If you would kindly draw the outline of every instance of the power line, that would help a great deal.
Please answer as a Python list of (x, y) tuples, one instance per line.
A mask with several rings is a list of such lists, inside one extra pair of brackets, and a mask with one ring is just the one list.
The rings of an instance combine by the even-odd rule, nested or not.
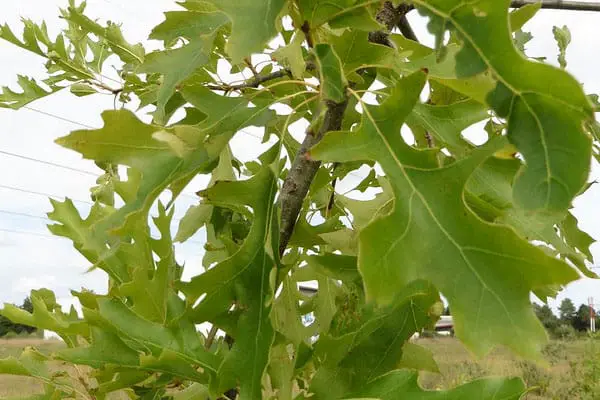
[[(13, 234), (27, 235), (52, 239), (65, 239), (64, 237), (60, 236), (58, 236), (36, 232), (18, 230), (12, 229), (0, 228), (0, 232), (8, 233)], [(200, 244), (204, 245), (204, 243), (197, 241), (186, 241), (186, 243), (191, 243)]]
[(90, 171), (83, 170), (71, 167), (61, 164), (43, 160), (23, 155), (0, 150), (0, 154), (17, 158), (38, 163), (47, 165), (59, 168), (92, 176), (98, 177), (99, 175)]
[[(63, 196), (55, 195), (49, 193), (34, 191), (17, 187), (0, 184), (0, 188), (3, 189), (15, 191), (27, 194), (35, 195), (50, 198), (66, 199), (67, 197)], [(28, 217), (37, 218), (48, 219), (46, 218), (32, 215), (32, 214), (21, 213), (4, 210), (0, 210), (0, 213), (16, 215), (20, 215), (24, 217)], [(73, 202), (77, 202), (82, 203), (93, 206), (94, 204), (93, 202), (81, 200), (70, 198)], [(174, 216), (173, 221), (181, 221), (181, 218), (175, 218)]]
[[(86, 174), (98, 176), (88, 171), (81, 170), (63, 165), (55, 163), (48, 162), (29, 157), (6, 152), (4, 151), (0, 151), (0, 154), (4, 154), (13, 156), (18, 157), (24, 159), (28, 159), (34, 162), (38, 162), (69, 170)], [(25, 106), (24, 108), (26, 108), (32, 111), (37, 112), (46, 116), (54, 118), (87, 128), (92, 129), (97, 129), (90, 126), (55, 114)], [(264, 138), (252, 133), (245, 130), (241, 130), (237, 132), (262, 140)], [(196, 200), (198, 197), (185, 193), (181, 193), (181, 196)], [(358, 178), (359, 176), (351, 172), (348, 174)], [(60, 197), (58, 196), (47, 196), (50, 197)], [(85, 203), (92, 204), (87, 202)]]
[(42, 237), (54, 239), (58, 239), (62, 238), (62, 237), (46, 234), (35, 232), (23, 231), (10, 229), (0, 228), (0, 232), (2, 232), (16, 234), (28, 235)]
[(60, 120), (66, 122), (83, 127), (90, 129), (98, 129), (92, 126), (76, 121), (51, 113), (41, 110), (28, 106), (24, 106), (23, 108), (40, 114)]
[(50, 219), (46, 217), (34, 215), (32, 214), (18, 212), (6, 210), (0, 210), (0, 213), (4, 214), (17, 216), (37, 219), (50, 221)]
[[(16, 187), (7, 185), (0, 184), (0, 188), (29, 194), (36, 195), (48, 198), (52, 198), (65, 199), (65, 196), (56, 195), (48, 193), (35, 191)], [(76, 199), (71, 199), (72, 201), (82, 203), (89, 205), (93, 205), (93, 203), (89, 201), (80, 200)]]

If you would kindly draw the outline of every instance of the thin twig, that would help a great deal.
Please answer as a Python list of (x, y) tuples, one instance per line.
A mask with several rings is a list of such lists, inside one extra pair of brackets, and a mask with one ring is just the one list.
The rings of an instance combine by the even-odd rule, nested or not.
[[(328, 218), (335, 204), (335, 193), (337, 181), (337, 177), (334, 177), (331, 184), (332, 186), (332, 192), (327, 206), (326, 213), (326, 218)], [(332, 167), (332, 173), (335, 173), (335, 171), (339, 165), (339, 163), (335, 162)]]
[(218, 331), (218, 327), (217, 326), (213, 324), (207, 336), (207, 338), (205, 344), (205, 349), (209, 350), (211, 348), (215, 338)]
[[(214, 85), (205, 85), (208, 89), (228, 92), (246, 89), (249, 88), (258, 88), (262, 84), (269, 81), (285, 77), (291, 77), (291, 70), (285, 68), (266, 75), (260, 75), (260, 74), (249, 80), (243, 81), (239, 84), (226, 83)], [(307, 72), (316, 68), (314, 63), (309, 62), (306, 65)], [(315, 86), (307, 82), (301, 81), (289, 80), (288, 82), (295, 82), (309, 86)]]
[(248, 57), (247, 56), (244, 60), (247, 66), (248, 66), (252, 73), (255, 78), (259, 75), (256, 69), (252, 63), (250, 58)]
[(286, 68), (278, 71), (273, 72), (267, 75), (257, 76), (243, 83), (235, 85), (224, 84), (220, 85), (206, 85), (207, 88), (213, 90), (217, 90), (229, 92), (230, 91), (240, 90), (248, 88), (255, 88), (259, 87), (263, 83), (271, 80), (278, 79), (284, 77), (289, 76), (289, 72)]

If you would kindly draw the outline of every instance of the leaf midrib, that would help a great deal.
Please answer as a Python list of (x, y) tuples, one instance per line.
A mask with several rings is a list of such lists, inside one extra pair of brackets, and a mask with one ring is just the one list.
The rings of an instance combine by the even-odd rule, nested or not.
[[(497, 78), (501, 82), (517, 96), (521, 99), (530, 112), (535, 121), (540, 131), (540, 137), (542, 146), (544, 153), (544, 163), (546, 171), (546, 182), (550, 183), (553, 174), (552, 173), (549, 160), (549, 151), (546, 139), (546, 133), (542, 126), (538, 116), (523, 96), (525, 93), (518, 90), (506, 80), (496, 69), (488, 59), (470, 35), (463, 29), (461, 24), (452, 17), (452, 12), (466, 5), (462, 3), (458, 4), (449, 15), (429, 5), (422, 0), (414, 0), (414, 2), (420, 5), (436, 15), (446, 20), (450, 20), (453, 24), (454, 29), (458, 30), (469, 42), (484, 62)], [(526, 92), (553, 98), (553, 100), (568, 104), (571, 108), (575, 108), (574, 106), (550, 95), (531, 91)], [(546, 196), (546, 207), (549, 203), (551, 190), (549, 185)], [(509, 116), (512, 116), (512, 110), (516, 99), (513, 97), (510, 108)]]
[[(459, 252), (465, 264), (486, 290), (487, 290), (493, 295), (504, 310), (508, 318), (513, 326), (517, 326), (511, 314), (504, 303), (495, 291), (492, 290), (474, 267), (464, 253), (463, 248), (454, 240), (450, 234), (438, 219), (424, 196), (413, 183), (406, 171), (402, 162), (398, 159), (389, 142), (385, 136), (381, 131), (375, 120), (369, 111), (369, 107), (362, 102), (362, 99), (358, 98), (363, 106), (363, 110), (366, 116), (370, 119), (372, 124), (387, 150), (402, 173), (402, 174), (413, 191), (413, 192), (417, 194), (433, 220), (440, 230), (448, 240)], [(478, 218), (476, 214), (474, 218)]]

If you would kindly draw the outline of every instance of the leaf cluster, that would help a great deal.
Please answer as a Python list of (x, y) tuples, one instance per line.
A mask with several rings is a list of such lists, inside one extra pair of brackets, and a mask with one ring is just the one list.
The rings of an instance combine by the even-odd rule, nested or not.
[[(589, 96), (568, 72), (526, 57), (521, 27), (539, 10), (539, 3), (509, 12), (509, 0), (413, 0), (416, 10), (428, 18), (430, 32), (437, 38), (435, 49), (406, 38), (392, 29), (411, 8), (396, 2), (349, 0), (185, 0), (150, 32), (150, 39), (162, 41), (163, 49), (147, 53), (141, 45), (126, 42), (117, 23), (96, 21), (86, 15), (85, 6), (72, 1), (61, 13), (67, 27), (53, 40), (44, 25), (25, 20), (22, 38), (3, 25), (0, 37), (47, 60), (48, 78), (41, 82), (19, 76), (20, 92), (3, 89), (0, 104), (15, 109), (67, 87), (76, 95), (112, 92), (126, 107), (103, 112), (101, 129), (74, 131), (56, 142), (101, 166), (105, 172), (91, 191), (95, 204), (86, 216), (69, 200), (52, 202), (50, 232), (69, 239), (94, 269), (105, 271), (109, 284), (108, 293), (73, 292), (83, 309), (64, 312), (49, 289), (32, 292), (32, 313), (7, 305), (1, 313), (13, 321), (58, 333), (69, 348), (48, 356), (28, 348), (20, 358), (0, 359), (0, 372), (39, 378), (45, 385), (45, 394), (37, 398), (105, 399), (120, 391), (134, 399), (187, 398), (292, 399), (517, 399), (526, 391), (521, 379), (484, 378), (448, 391), (426, 392), (417, 385), (418, 370), (438, 371), (432, 353), (408, 340), (416, 333), (433, 326), (443, 311), (442, 295), (451, 307), (457, 336), (478, 356), (502, 344), (520, 356), (538, 359), (547, 336), (530, 303), (532, 293), (544, 300), (589, 271), (591, 237), (581, 230), (570, 209), (574, 198), (586, 190), (592, 155), (598, 156), (598, 130)], [(199, 231), (206, 233), (201, 270), (190, 279), (181, 279), (185, 267), (175, 255), (176, 243), (189, 241)], [(262, 130), (262, 155), (246, 163), (231, 150), (230, 141), (250, 127)], [(198, 175), (211, 176), (173, 234), (174, 202)], [(108, 86), (104, 77), (110, 58), (120, 60), (119, 87)], [(52, 359), (83, 367), (79, 376), (47, 368)], [(569, 38), (568, 30), (557, 28), (562, 67)], [(151, 112), (152, 121), (146, 124), (127, 106), (135, 104)], [(305, 143), (299, 143), (291, 133), (293, 126), (307, 125)], [(480, 145), (470, 141), (464, 133), (469, 127), (485, 138)], [(301, 208), (294, 213), (285, 207), (295, 195)], [(243, 78), (239, 81), (220, 79), (223, 71)]]

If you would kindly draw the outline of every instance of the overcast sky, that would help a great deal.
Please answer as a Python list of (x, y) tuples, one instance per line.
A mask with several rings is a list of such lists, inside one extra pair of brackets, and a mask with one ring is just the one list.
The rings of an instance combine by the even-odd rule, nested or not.
[[(62, 304), (71, 304), (69, 290), (84, 287), (101, 292), (105, 290), (106, 279), (102, 272), (84, 273), (89, 265), (72, 247), (69, 240), (51, 237), (46, 228), (45, 214), (51, 209), (47, 196), (29, 192), (71, 197), (80, 210), (86, 212), (90, 208), (89, 190), (100, 171), (90, 162), (81, 159), (79, 155), (55, 145), (53, 140), (83, 126), (101, 127), (100, 111), (113, 108), (113, 96), (96, 95), (84, 98), (76, 98), (65, 92), (35, 102), (30, 106), (39, 112), (26, 109), (18, 111), (0, 109), (0, 302), (21, 302), (31, 289), (47, 287), (55, 291)], [(573, 40), (567, 55), (568, 69), (583, 83), (587, 93), (600, 93), (600, 55), (599, 14), (592, 13), (542, 10), (525, 28), (534, 34), (534, 40), (527, 45), (527, 53), (532, 56), (545, 56), (555, 65), (557, 50), (552, 34), (552, 25), (566, 25), (571, 29)], [(145, 41), (150, 29), (163, 20), (162, 12), (177, 8), (174, 1), (164, 0), (143, 1), (139, 0), (88, 0), (88, 16), (122, 22), (125, 35), (130, 42), (143, 42), (152, 48), (158, 44)], [(51, 31), (55, 33), (62, 22), (57, 18), (58, 8), (66, 6), (67, 0), (21, 0), (3, 3), (0, 23), (7, 22), (15, 31), (20, 31), (19, 20), (23, 16), (37, 21), (46, 20)], [(17, 74), (44, 78), (43, 59), (0, 41), (0, 85), (14, 86)], [(596, 210), (600, 201), (600, 185), (596, 185), (575, 202), (574, 212), (583, 228), (595, 238), (600, 240), (600, 214)], [(197, 273), (201, 262), (203, 234), (199, 233), (192, 241), (177, 247), (179, 261), (186, 263), (186, 276)], [(570, 297), (578, 304), (595, 295), (600, 304), (600, 282), (588, 279), (573, 284), (560, 295)], [(249, 160), (266, 147), (249, 134), (238, 134), (232, 144), (234, 153), (243, 160)], [(176, 218), (180, 218), (188, 207), (195, 203), (193, 193), (203, 185), (200, 177), (176, 203)], [(410, 15), (416, 34), (426, 43), (432, 41), (418, 15)], [(12, 156), (6, 153), (67, 165), (80, 171), (68, 170)], [(600, 260), (600, 244), (593, 245), (593, 254)], [(594, 167), (594, 178), (598, 178), (598, 168)], [(48, 116), (38, 111), (55, 115)], [(57, 116), (71, 121), (60, 120)]]

